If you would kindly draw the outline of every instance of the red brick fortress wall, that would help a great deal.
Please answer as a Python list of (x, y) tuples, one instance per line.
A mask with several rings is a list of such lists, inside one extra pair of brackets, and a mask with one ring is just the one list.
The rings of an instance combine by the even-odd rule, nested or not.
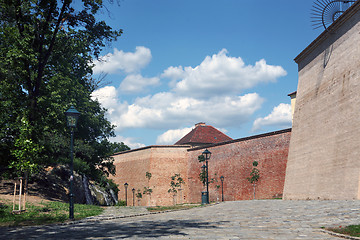
[[(161, 206), (177, 204), (181, 204), (187, 201), (187, 192), (188, 192), (186, 187), (187, 183), (186, 181), (187, 177), (187, 163), (188, 161), (186, 148), (185, 146), (181, 147), (172, 146), (170, 147), (160, 147), (152, 149), (152, 154), (150, 168), (152, 176), (150, 182), (150, 186), (153, 190), (153, 194), (151, 196), (151, 200), (148, 205), (153, 206)], [(179, 174), (184, 179), (185, 183), (180, 188), (176, 188), (177, 192), (175, 195), (167, 191), (171, 188), (170, 184), (172, 175)]]
[(139, 190), (142, 194), (144, 186), (148, 186), (148, 182), (146, 176), (146, 172), (150, 172), (150, 166), (151, 148), (146, 148), (136, 151), (129, 151), (115, 155), (114, 156), (114, 164), (116, 168), (116, 172), (115, 176), (110, 175), (109, 178), (113, 180), (117, 184), (120, 190), (118, 194), (118, 200), (125, 200), (125, 189), (124, 184), (128, 182), (127, 197), (128, 206), (132, 206), (134, 202), (134, 206), (142, 205), (146, 205), (147, 203), (145, 198), (135, 198), (133, 202), (133, 196), (132, 189), (135, 188), (135, 195)]
[[(114, 158), (114, 164), (116, 167), (116, 175), (108, 177), (114, 180), (115, 183), (119, 185), (120, 192), (119, 192), (118, 196), (120, 200), (125, 200), (125, 193), (124, 182), (128, 183), (127, 198), (128, 206), (133, 206), (133, 195), (131, 190), (135, 187), (135, 195), (139, 190), (142, 194), (142, 198), (135, 197), (135, 206), (162, 206), (183, 203), (187, 201), (187, 165), (188, 163), (187, 150), (190, 146), (150, 146), (143, 148), (137, 149), (119, 153), (113, 156)], [(169, 193), (171, 177), (178, 173), (185, 180), (185, 184), (178, 191), (175, 197)], [(152, 190), (152, 194), (144, 194), (144, 187), (150, 188)], [(147, 172), (151, 174), (151, 178), (149, 180), (146, 176)]]
[[(209, 163), (209, 180), (214, 179), (212, 183), (209, 185), (210, 201), (221, 200), (221, 186), (220, 176), (224, 176), (224, 200), (227, 201), (253, 199), (253, 186), (247, 179), (250, 175), (252, 168), (252, 163), (257, 160), (259, 164), (257, 167), (260, 172), (260, 178), (256, 186), (256, 199), (265, 199), (281, 197), (283, 192), (287, 159), (291, 133), (291, 129), (284, 130), (245, 138), (243, 138), (220, 144), (216, 144), (206, 147), (212, 154)], [(189, 163), (188, 166), (188, 172), (189, 202), (201, 202), (201, 192), (205, 189), (200, 181), (199, 176), (203, 163), (198, 162), (198, 157), (206, 148), (196, 148), (188, 150)], [(216, 188), (217, 184), (220, 188)]]

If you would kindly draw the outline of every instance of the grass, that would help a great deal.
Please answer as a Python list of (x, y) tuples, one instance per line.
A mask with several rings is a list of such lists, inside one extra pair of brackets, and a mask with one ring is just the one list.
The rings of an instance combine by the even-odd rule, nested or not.
[[(26, 210), (20, 214), (16, 214), (12, 213), (12, 203), (0, 203), (0, 227), (38, 225), (57, 223), (66, 222), (69, 218), (69, 204), (61, 202), (41, 202), (40, 204), (34, 205), (30, 204), (26, 204)], [(83, 218), (100, 214), (104, 210), (99, 206), (78, 204), (74, 204), (74, 216), (75, 220), (81, 219)], [(18, 209), (17, 205), (14, 209)]]
[(344, 227), (340, 226), (336, 228), (328, 228), (327, 230), (342, 234), (356, 237), (360, 237), (360, 225), (351, 225)]
[(202, 206), (199, 204), (185, 204), (183, 205), (167, 206), (160, 206), (152, 207), (148, 207), (147, 210), (151, 212), (165, 211), (170, 210), (181, 210), (194, 208)]

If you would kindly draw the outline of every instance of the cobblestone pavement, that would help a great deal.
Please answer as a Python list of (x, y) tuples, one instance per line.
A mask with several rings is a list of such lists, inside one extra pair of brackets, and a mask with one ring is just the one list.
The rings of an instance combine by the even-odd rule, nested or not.
[(84, 221), (79, 221), (72, 224), (16, 228), (0, 228), (0, 239), (7, 239), (227, 239), (273, 239), (280, 240), (305, 239), (309, 240), (318, 239), (324, 240), (329, 239), (340, 239), (322, 232), (320, 227), (343, 226), (353, 224), (360, 224), (360, 201), (293, 201), (271, 200), (256, 200), (252, 201), (227, 202), (200, 208), (155, 214), (148, 214), (144, 208), (133, 208), (123, 209), (109, 208), (102, 216)]

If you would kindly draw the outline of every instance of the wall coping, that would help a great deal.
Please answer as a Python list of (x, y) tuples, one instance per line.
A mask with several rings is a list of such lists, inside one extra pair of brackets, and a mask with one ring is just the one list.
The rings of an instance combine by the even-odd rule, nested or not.
[(284, 129), (282, 130), (265, 133), (252, 136), (248, 137), (241, 138), (224, 142), (212, 144), (207, 145), (199, 147), (193, 148), (187, 150), (188, 152), (193, 151), (199, 150), (201, 149), (210, 148), (218, 146), (225, 145), (233, 143), (246, 141), (260, 138), (277, 135), (289, 132), (293, 131), (292, 130), (292, 128), (287, 128), (289, 129)]
[(140, 151), (153, 148), (183, 148), (187, 149), (188, 152), (208, 148), (224, 145), (225, 145), (238, 142), (246, 141), (255, 139), (260, 138), (277, 135), (289, 132), (291, 132), (292, 128), (276, 131), (260, 134), (248, 137), (241, 138), (233, 140), (231, 140), (219, 143), (210, 144), (202, 146), (192, 148), (190, 145), (153, 145), (126, 151), (116, 153), (111, 156), (115, 156), (132, 152)]
[(133, 152), (140, 151), (153, 148), (191, 148), (191, 146), (189, 145), (151, 145), (149, 146), (143, 147), (125, 151), (115, 153), (111, 156), (121, 155), (122, 154)]

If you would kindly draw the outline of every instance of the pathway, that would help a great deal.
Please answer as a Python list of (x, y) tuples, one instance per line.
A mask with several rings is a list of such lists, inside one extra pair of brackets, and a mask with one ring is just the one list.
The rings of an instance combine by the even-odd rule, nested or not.
[(227, 202), (206, 207), (187, 210), (154, 214), (148, 214), (144, 208), (130, 208), (124, 211), (111, 208), (101, 217), (71, 224), (34, 227), (12, 228), (0, 228), (1, 239), (227, 239), (273, 239), (280, 240), (305, 239), (310, 240), (319, 239), (323, 240), (330, 239), (340, 239), (322, 232), (320, 227), (343, 226), (351, 224), (360, 224), (360, 201), (293, 201), (271, 200), (256, 200), (254, 201), (245, 201)]

